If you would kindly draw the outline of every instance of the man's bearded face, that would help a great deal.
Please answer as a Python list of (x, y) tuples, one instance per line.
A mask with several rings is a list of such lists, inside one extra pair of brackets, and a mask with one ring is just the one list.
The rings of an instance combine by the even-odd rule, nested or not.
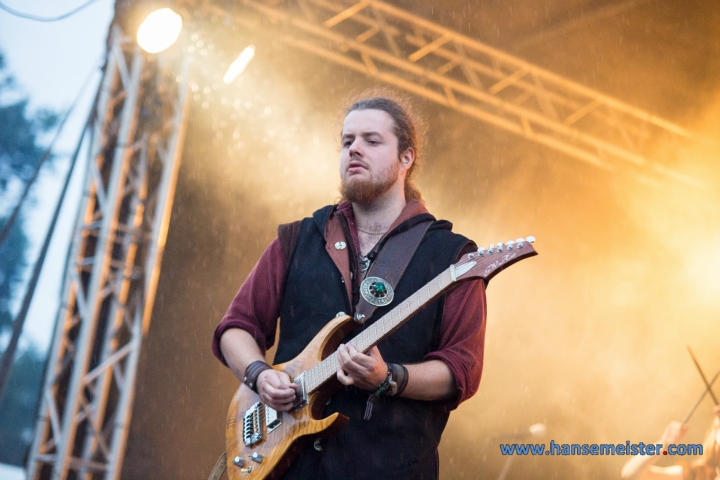
[(382, 110), (366, 109), (368, 110), (355, 110), (349, 113), (345, 120), (342, 135), (342, 149), (340, 162), (341, 192), (344, 198), (353, 203), (366, 204), (370, 203), (385, 193), (400, 180), (400, 163), (398, 153), (398, 142), (394, 132), (394, 123), (391, 116)]

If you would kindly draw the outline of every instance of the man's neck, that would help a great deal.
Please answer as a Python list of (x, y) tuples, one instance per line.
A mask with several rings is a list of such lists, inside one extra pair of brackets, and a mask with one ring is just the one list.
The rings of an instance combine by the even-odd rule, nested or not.
[(407, 203), (404, 196), (404, 191), (400, 193), (387, 191), (384, 195), (367, 204), (352, 203), (356, 224), (359, 229), (373, 233), (386, 232), (391, 225), (398, 217)]

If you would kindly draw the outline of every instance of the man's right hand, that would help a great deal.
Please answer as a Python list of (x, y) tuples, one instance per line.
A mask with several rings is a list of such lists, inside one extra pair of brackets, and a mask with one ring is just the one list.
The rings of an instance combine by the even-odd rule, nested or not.
[(269, 369), (260, 373), (257, 380), (257, 387), (260, 398), (263, 403), (278, 411), (289, 411), (293, 406), (296, 395), (296, 391), (297, 385), (292, 382), (288, 374), (274, 369)]
[(678, 444), (684, 437), (688, 429), (688, 425), (677, 421), (672, 421), (667, 425), (661, 439), (661, 441), (665, 447), (671, 444)]

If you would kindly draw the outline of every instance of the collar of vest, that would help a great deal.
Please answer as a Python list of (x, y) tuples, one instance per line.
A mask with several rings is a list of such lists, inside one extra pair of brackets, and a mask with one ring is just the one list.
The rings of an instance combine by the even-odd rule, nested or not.
[[(448, 230), (452, 231), (452, 223), (446, 220), (438, 220), (432, 215), (428, 213), (423, 213), (410, 218), (396, 227), (387, 235), (383, 236), (381, 247), (387, 240), (390, 237), (405, 231), (418, 223), (429, 220), (433, 222), (428, 230)], [(323, 235), (325, 230), (325, 226), (331, 215), (338, 205), (336, 204), (326, 206), (314, 212), (312, 217), (321, 235)]]

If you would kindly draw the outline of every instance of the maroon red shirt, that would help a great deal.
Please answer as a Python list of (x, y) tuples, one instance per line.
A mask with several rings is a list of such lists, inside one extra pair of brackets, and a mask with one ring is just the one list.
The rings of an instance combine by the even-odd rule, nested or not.
[[(477, 280), (462, 283), (447, 294), (441, 326), (441, 336), (438, 350), (427, 354), (423, 360), (437, 359), (444, 361), (452, 372), (457, 390), (457, 396), (447, 407), (453, 409), (476, 393), (482, 375), (486, 312), (485, 286), (483, 281)], [(212, 343), (213, 354), (225, 364), (220, 348), (220, 338), (225, 331), (231, 328), (241, 328), (252, 335), (263, 353), (273, 345), (281, 301), (281, 290), (285, 275), (287, 261), (277, 238), (270, 243), (236, 295), (221, 322), (214, 332)], [(346, 288), (351, 289), (350, 270), (348, 256), (339, 254), (333, 245), (338, 241), (345, 241), (340, 222), (333, 211), (327, 223), (324, 234), (328, 253), (345, 279)], [(420, 201), (410, 201), (388, 231), (392, 231), (397, 225), (414, 216), (428, 212)], [(360, 251), (353, 210), (351, 203), (343, 202), (334, 210), (343, 212), (348, 220), (356, 251)]]

